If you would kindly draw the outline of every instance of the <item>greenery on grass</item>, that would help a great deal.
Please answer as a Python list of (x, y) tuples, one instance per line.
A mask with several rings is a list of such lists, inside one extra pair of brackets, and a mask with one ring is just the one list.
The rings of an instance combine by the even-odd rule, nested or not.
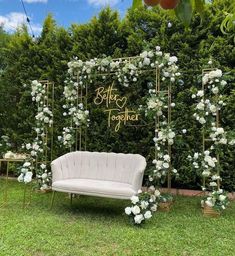
[[(157, 212), (152, 219), (142, 227), (134, 227), (130, 225), (128, 218), (123, 212), (124, 207), (128, 205), (128, 201), (106, 199), (83, 196), (74, 199), (72, 207), (70, 207), (70, 201), (68, 195), (64, 193), (57, 193), (54, 206), (50, 211), (51, 193), (45, 194), (33, 193), (32, 205), (22, 210), (23, 190), (24, 186), (14, 181), (10, 181), (8, 206), (0, 209), (0, 256), (47, 256), (120, 255), (142, 256), (146, 255), (169, 256), (230, 256), (234, 254), (235, 248), (235, 205), (234, 201), (219, 219), (203, 218), (200, 207), (200, 198), (182, 197), (176, 197), (171, 213)], [(0, 180), (0, 188), (3, 189), (3, 180)]]

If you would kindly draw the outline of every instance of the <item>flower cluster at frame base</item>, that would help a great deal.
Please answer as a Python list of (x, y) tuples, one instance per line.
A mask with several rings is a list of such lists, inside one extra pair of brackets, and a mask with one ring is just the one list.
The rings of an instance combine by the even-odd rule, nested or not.
[(203, 207), (207, 206), (212, 208), (215, 210), (220, 212), (221, 211), (226, 209), (229, 204), (229, 200), (226, 192), (223, 191), (223, 189), (219, 189), (219, 190), (211, 192), (201, 201), (201, 206)]
[(136, 225), (138, 225), (142, 224), (153, 216), (153, 213), (157, 211), (158, 199), (160, 197), (160, 193), (159, 190), (155, 190), (153, 186), (146, 191), (147, 192), (138, 191), (138, 194), (131, 197), (131, 201), (132, 205), (125, 208), (125, 212), (129, 217), (132, 223)]
[(225, 209), (228, 204), (228, 198), (226, 193), (220, 188), (222, 181), (220, 174), (221, 170), (221, 165), (219, 161), (221, 155), (223, 154), (224, 146), (233, 146), (235, 143), (234, 135), (232, 131), (225, 131), (223, 127), (221, 127), (219, 120), (220, 111), (226, 104), (223, 99), (223, 95), (221, 94), (227, 83), (223, 78), (223, 72), (219, 69), (212, 70), (205, 73), (202, 78), (202, 90), (195, 90), (191, 97), (196, 100), (194, 117), (202, 125), (203, 141), (205, 151), (201, 153), (195, 152), (193, 156), (188, 156), (188, 159), (191, 161), (193, 169), (204, 179), (204, 183), (202, 187), (202, 191), (207, 191), (208, 195), (202, 200), (202, 206), (206, 206), (214, 208), (216, 210), (221, 211)]

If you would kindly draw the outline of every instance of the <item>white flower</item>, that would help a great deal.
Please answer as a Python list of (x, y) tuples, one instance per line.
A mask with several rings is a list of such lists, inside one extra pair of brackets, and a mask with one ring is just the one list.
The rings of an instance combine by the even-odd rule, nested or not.
[(147, 65), (146, 66), (150, 65), (150, 59), (146, 57), (145, 59), (144, 57), (143, 65)]
[(146, 201), (141, 201), (141, 207), (142, 209), (146, 209), (148, 207), (149, 203)]
[(19, 183), (20, 182), (23, 182), (24, 180), (24, 174), (22, 172), (17, 179)]
[(182, 132), (183, 133), (185, 134), (187, 131), (186, 129), (183, 129)]
[(41, 169), (45, 169), (46, 167), (46, 165), (44, 164), (42, 164), (40, 165)]
[(31, 163), (29, 162), (25, 162), (23, 165), (23, 167), (27, 167), (31, 166)]
[(26, 183), (30, 183), (32, 180), (33, 173), (31, 172), (27, 172), (24, 177), (24, 182)]
[(214, 187), (218, 186), (217, 185), (217, 183), (215, 182), (211, 182), (210, 181), (209, 186)]
[(130, 215), (132, 211), (132, 208), (130, 207), (126, 207), (125, 209), (125, 213), (128, 215)]
[(168, 138), (173, 139), (175, 137), (175, 133), (173, 132), (169, 132), (168, 134)]
[(222, 86), (224, 86), (228, 83), (224, 80), (222, 80), (221, 83)]
[(196, 108), (200, 110), (204, 110), (205, 104), (203, 102), (199, 102), (196, 107)]
[(219, 90), (218, 87), (214, 87), (213, 89), (212, 87), (212, 91), (214, 94), (218, 94)]
[(205, 124), (206, 122), (205, 118), (204, 117), (200, 117), (202, 118), (199, 118), (199, 122), (202, 124)]
[(215, 105), (211, 105), (210, 108), (209, 108), (212, 113), (214, 113), (218, 110), (217, 109)]
[(212, 201), (207, 199), (205, 202), (206, 205), (210, 207), (213, 207), (214, 205)]
[(170, 156), (167, 154), (163, 156), (164, 161), (165, 161), (169, 162), (170, 160)]
[(146, 219), (150, 219), (152, 216), (152, 215), (151, 211), (146, 211), (144, 215), (145, 220)]
[(175, 56), (173, 56), (169, 58), (169, 62), (172, 62), (173, 63), (178, 61), (178, 58)]
[(172, 27), (172, 23), (170, 22), (169, 21), (167, 25), (169, 29), (170, 28)]
[(224, 201), (227, 197), (224, 195), (219, 195), (219, 199), (220, 201)]
[(168, 167), (169, 169), (169, 164), (167, 163), (163, 163), (163, 167), (167, 169)]
[(131, 197), (131, 201), (133, 204), (137, 204), (135, 203), (139, 202), (139, 197), (134, 195), (134, 196)]
[(143, 215), (141, 214), (137, 215), (134, 217), (134, 220), (136, 224), (140, 224), (144, 219)]
[(157, 211), (157, 204), (155, 204), (149, 209), (152, 209), (150, 210), (154, 212)]
[(133, 207), (132, 208), (132, 212), (135, 216), (136, 215), (140, 213), (140, 207), (136, 205)]
[(159, 197), (161, 193), (160, 192), (160, 191), (156, 189), (154, 193), (155, 196), (158, 197)]
[(196, 96), (195, 94), (191, 94), (193, 95), (191, 96), (193, 99), (197, 97)]
[(48, 177), (47, 173), (43, 173), (41, 177), (42, 177), (43, 181), (44, 180)]
[(220, 127), (216, 129), (218, 130), (216, 131), (218, 135), (221, 134), (225, 133), (224, 132), (224, 129)]
[(199, 97), (203, 97), (204, 95), (204, 91), (203, 90), (199, 90), (197, 93), (198, 98)]
[(211, 173), (210, 172), (209, 170), (205, 170), (202, 172), (202, 176), (207, 177), (209, 177)]

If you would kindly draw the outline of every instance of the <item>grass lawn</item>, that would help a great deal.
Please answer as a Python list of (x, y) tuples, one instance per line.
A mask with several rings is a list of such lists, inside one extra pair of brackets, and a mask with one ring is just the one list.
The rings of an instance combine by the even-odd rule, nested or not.
[[(84, 196), (74, 200), (72, 209), (68, 196), (62, 193), (57, 193), (53, 210), (49, 209), (51, 194), (43, 194), (33, 193), (32, 205), (22, 210), (23, 186), (14, 181), (9, 182), (9, 206), (0, 209), (0, 256), (49, 256), (118, 255), (123, 256), (127, 255), (140, 256), (144, 255), (163, 256), (175, 255), (190, 256), (204, 255), (211, 256), (235, 256), (235, 203), (234, 201), (219, 219), (204, 218), (200, 212), (200, 198), (177, 197), (171, 213), (157, 212), (153, 218), (142, 227), (134, 227), (130, 225), (127, 217), (123, 213), (124, 207), (128, 205), (128, 201), (115, 200), (89, 197)], [(0, 181), (0, 188), (2, 188), (2, 181)]]

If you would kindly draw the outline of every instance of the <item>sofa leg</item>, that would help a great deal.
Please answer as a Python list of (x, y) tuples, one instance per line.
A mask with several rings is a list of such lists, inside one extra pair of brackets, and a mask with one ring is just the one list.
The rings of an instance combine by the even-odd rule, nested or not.
[(52, 194), (51, 202), (50, 209), (52, 209), (54, 202), (55, 195), (55, 191), (53, 191)]

